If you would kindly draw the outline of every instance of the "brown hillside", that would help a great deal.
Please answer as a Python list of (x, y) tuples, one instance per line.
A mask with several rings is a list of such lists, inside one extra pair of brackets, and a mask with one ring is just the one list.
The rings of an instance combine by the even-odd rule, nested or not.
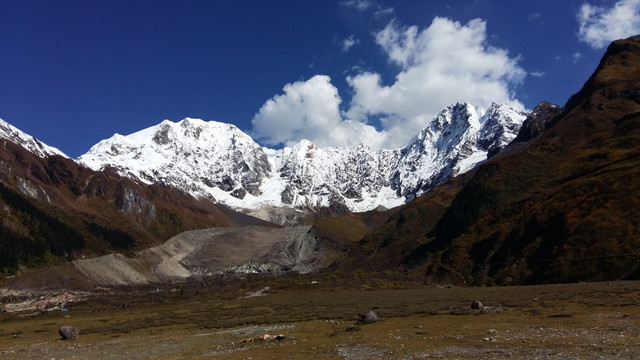
[(0, 271), (6, 270), (13, 271), (21, 265), (38, 266), (47, 263), (58, 263), (81, 256), (99, 255), (115, 251), (131, 251), (158, 244), (179, 233), (187, 230), (220, 226), (237, 226), (267, 223), (207, 201), (197, 199), (173, 188), (157, 185), (147, 186), (119, 176), (112, 171), (95, 172), (61, 156), (42, 158), (36, 156), (19, 145), (4, 139), (0, 139), (0, 212), (2, 219), (0, 226)]
[[(388, 258), (392, 265), (424, 270), (428, 279), (471, 284), (497, 284), (536, 283), (635, 278), (640, 277), (640, 229), (638, 225), (640, 208), (640, 37), (612, 42), (598, 67), (580, 92), (571, 97), (561, 112), (549, 111), (529, 120), (535, 127), (525, 127), (529, 133), (523, 134), (503, 152), (457, 181), (465, 183), (449, 204), (440, 194), (450, 192), (451, 183), (409, 205), (397, 214), (395, 224), (388, 225), (363, 241), (370, 258)], [(349, 259), (349, 266), (367, 266), (367, 260)], [(370, 265), (379, 269), (377, 261)]]

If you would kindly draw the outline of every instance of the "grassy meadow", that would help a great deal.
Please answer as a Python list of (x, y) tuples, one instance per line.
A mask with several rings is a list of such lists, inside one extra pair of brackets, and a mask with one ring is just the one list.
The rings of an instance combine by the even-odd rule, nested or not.
[[(380, 282), (378, 287), (367, 284), (336, 286), (335, 278), (312, 280), (301, 278), (244, 281), (240, 284), (185, 283), (156, 287), (135, 287), (99, 289), (89, 301), (69, 306), (69, 311), (0, 314), (0, 359), (279, 359), (410, 359), (441, 358), (548, 359), (633, 359), (640, 351), (640, 282), (635, 281), (526, 286), (462, 288), (454, 287), (430, 287), (405, 284)], [(79, 328), (79, 340), (60, 340), (57, 330), (62, 324)], [(377, 313), (380, 320), (372, 324), (361, 324), (359, 315), (372, 310)], [(263, 334), (284, 335), (282, 339), (258, 340)], [(483, 302), (485, 310), (473, 310), (470, 305), (475, 300)]]

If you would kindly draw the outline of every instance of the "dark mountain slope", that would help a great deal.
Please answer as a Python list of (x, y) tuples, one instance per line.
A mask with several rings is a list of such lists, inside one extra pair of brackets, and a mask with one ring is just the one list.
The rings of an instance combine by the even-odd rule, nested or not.
[(233, 226), (267, 223), (206, 201), (201, 201), (173, 188), (157, 185), (147, 186), (119, 176), (114, 171), (95, 172), (67, 158), (56, 155), (43, 158), (6, 139), (0, 139), (0, 271), (15, 271), (20, 265), (37, 266), (49, 263), (58, 263), (81, 256), (92, 256), (117, 251), (131, 251), (160, 243), (174, 235), (187, 230), (220, 226)]
[[(539, 283), (614, 279), (638, 277), (640, 265), (640, 230), (638, 223), (640, 212), (640, 36), (614, 42), (610, 45), (599, 66), (580, 92), (571, 97), (561, 112), (545, 105), (526, 122), (519, 137), (502, 152), (474, 171), (455, 181), (465, 184), (448, 204), (438, 193), (451, 193), (451, 183), (407, 206), (394, 217), (395, 221), (363, 241), (368, 248), (369, 257), (390, 259), (385, 265), (424, 269), (428, 278), (471, 284)], [(365, 266), (366, 260), (348, 260), (349, 266)], [(374, 262), (374, 268), (380, 268), (380, 262)]]

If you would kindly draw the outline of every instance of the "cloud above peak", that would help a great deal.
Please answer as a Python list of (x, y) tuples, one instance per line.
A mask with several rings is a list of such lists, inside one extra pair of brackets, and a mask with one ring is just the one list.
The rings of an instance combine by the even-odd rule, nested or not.
[(374, 41), (382, 50), (388, 61), (398, 67), (393, 83), (384, 85), (381, 74), (371, 71), (363, 72), (346, 78), (351, 98), (346, 107), (328, 76), (317, 75), (306, 81), (286, 84), (283, 94), (276, 95), (263, 105), (253, 119), (253, 134), (258, 140), (270, 145), (282, 144), (291, 145), (305, 138), (320, 146), (353, 146), (363, 142), (373, 148), (391, 148), (405, 146), (412, 137), (427, 125), (436, 114), (446, 106), (459, 102), (467, 102), (477, 106), (488, 107), (494, 102), (503, 103), (518, 109), (525, 108), (515, 97), (514, 89), (522, 83), (527, 74), (518, 64), (518, 57), (510, 57), (507, 50), (490, 46), (487, 41), (486, 23), (478, 18), (464, 25), (446, 18), (436, 17), (428, 28), (420, 29), (415, 26), (404, 26), (393, 20), (383, 29), (374, 34)]
[(253, 128), (250, 134), (260, 142), (272, 146), (286, 145), (291, 146), (303, 139), (309, 140), (321, 147), (336, 146), (355, 146), (362, 142), (373, 144), (377, 144), (380, 134), (371, 126), (362, 123), (345, 120), (341, 117), (339, 107), (341, 100), (336, 87), (332, 84), (329, 76), (323, 75), (316, 75), (308, 80), (295, 82), (285, 85), (283, 89), (284, 93), (273, 97), (264, 104), (255, 115), (252, 121)]
[(506, 50), (487, 45), (486, 23), (480, 19), (471, 20), (466, 26), (445, 18), (436, 17), (428, 28), (421, 30), (414, 26), (405, 27), (393, 22), (375, 35), (376, 42), (387, 54), (389, 61), (401, 67), (394, 83), (389, 85), (382, 84), (380, 73), (365, 72), (347, 79), (354, 92), (350, 107), (346, 114), (349, 119), (362, 121), (371, 116), (382, 116), (385, 131), (416, 133), (445, 106), (458, 102), (467, 102), (479, 106), (487, 107), (493, 102), (506, 104), (522, 110), (524, 106), (515, 98), (513, 89), (524, 80), (526, 73), (518, 64), (518, 57), (511, 58)]
[(605, 7), (597, 6), (586, 3), (581, 6), (577, 14), (579, 26), (578, 38), (593, 48), (598, 49), (605, 47), (612, 41), (619, 39), (626, 38), (640, 33), (640, 0), (620, 0), (611, 7)]

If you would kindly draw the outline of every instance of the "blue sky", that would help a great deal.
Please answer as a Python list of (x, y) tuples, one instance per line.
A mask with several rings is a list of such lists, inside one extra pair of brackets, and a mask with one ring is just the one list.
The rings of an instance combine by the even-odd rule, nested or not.
[(485, 107), (494, 101), (530, 110), (543, 99), (562, 105), (579, 89), (597, 65), (610, 40), (640, 33), (640, 0), (540, 1), (479, 0), (473, 1), (396, 1), (370, 0), (319, 1), (284, 0), (274, 1), (133, 1), (129, 0), (59, 1), (0, 0), (0, 118), (75, 158), (87, 151), (93, 144), (116, 133), (128, 134), (169, 119), (175, 121), (190, 117), (233, 123), (266, 146), (279, 147), (306, 138), (321, 146), (368, 144), (374, 148), (402, 146), (441, 108), (461, 100)]

